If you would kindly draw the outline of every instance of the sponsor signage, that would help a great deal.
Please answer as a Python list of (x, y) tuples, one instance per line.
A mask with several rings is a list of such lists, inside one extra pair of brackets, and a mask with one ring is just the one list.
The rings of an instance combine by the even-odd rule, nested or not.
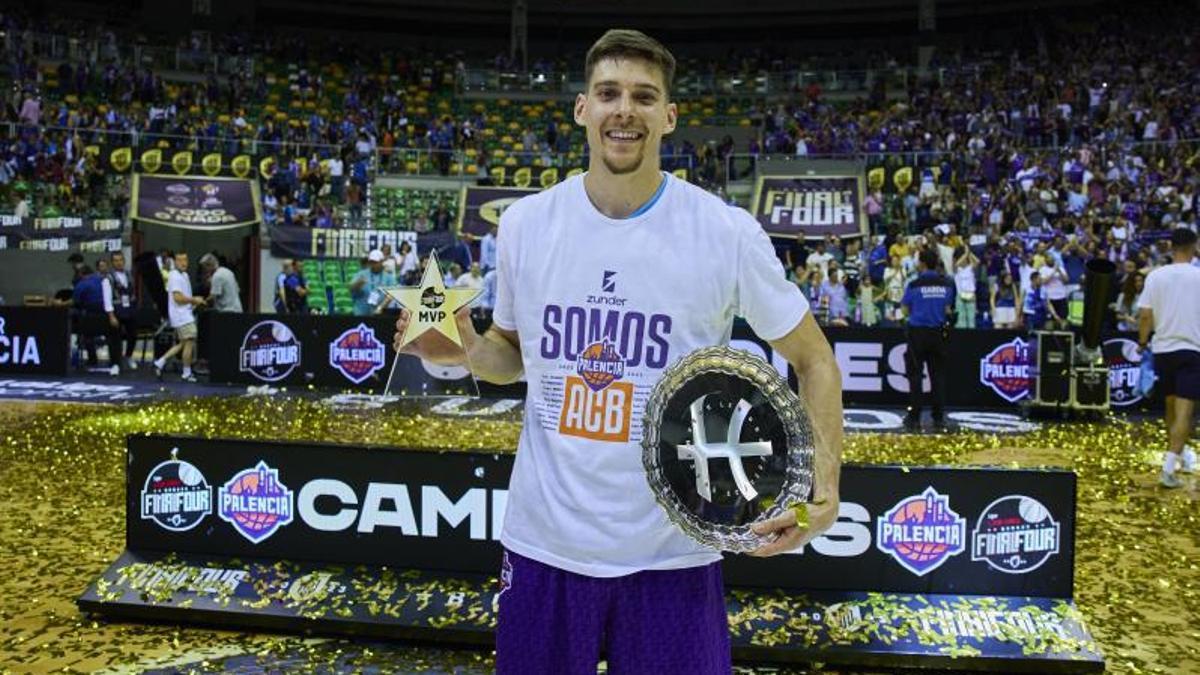
[(69, 314), (67, 309), (59, 308), (0, 306), (0, 374), (66, 375), (68, 369), (70, 344)]
[(133, 218), (145, 222), (186, 229), (207, 230), (222, 230), (254, 224), (261, 220), (261, 208), (256, 181), (235, 178), (135, 175), (132, 190)]
[[(441, 452), (310, 444), (139, 436), (129, 438), (128, 544), (130, 549), (231, 556), (250, 556), (494, 574), (502, 562), (499, 541), (513, 456), (510, 452)], [(930, 592), (1071, 597), (1073, 583), (1075, 476), (1069, 472), (846, 466), (841, 479), (842, 500), (837, 521), (829, 531), (803, 548), (775, 558), (726, 556), (726, 580), (730, 585), (837, 591)], [(209, 484), (218, 486), (210, 504), (200, 494)], [(208, 504), (216, 517), (206, 517)]]
[(1138, 388), (1142, 356), (1138, 350), (1136, 340), (1125, 337), (1113, 337), (1102, 342), (1102, 351), (1105, 364), (1109, 368), (1110, 402), (1113, 407), (1130, 407), (1144, 400)]
[(81, 252), (99, 253), (120, 251), (122, 247), (123, 220), (118, 219), (103, 219), (72, 217), (34, 218), (19, 218), (13, 215), (0, 215), (0, 251), (7, 250), (65, 252), (77, 244)]
[[(251, 329), (266, 321), (286, 327), (295, 339), (299, 361), (280, 377), (282, 362), (273, 364), (269, 352), (248, 359), (243, 370), (240, 353), (229, 350), (211, 350), (211, 381), (252, 385), (265, 381), (314, 385), (363, 392), (381, 392), (394, 355), (391, 346), (395, 319), (389, 315), (364, 316), (272, 315), (226, 315), (202, 332), (202, 338), (217, 344), (244, 344)], [(953, 333), (953, 349), (948, 350), (946, 368), (953, 373), (973, 373), (968, 377), (947, 377), (947, 399), (960, 406), (979, 409), (1008, 408), (1031, 395), (1033, 380), (1033, 345), (1022, 332), (995, 330), (966, 330)], [(841, 371), (845, 404), (858, 407), (907, 405), (909, 385), (906, 373), (906, 338), (903, 328), (844, 328), (824, 327)], [(585, 344), (585, 349), (571, 355), (572, 394), (585, 403), (598, 395), (616, 396), (630, 359), (647, 357), (652, 352), (624, 354), (621, 345), (602, 341)], [(1140, 360), (1126, 335), (1116, 335), (1105, 342), (1105, 353), (1110, 369), (1114, 405), (1131, 405), (1141, 401), (1133, 388)], [(735, 323), (730, 345), (760, 356), (796, 383), (788, 362), (740, 321)], [(405, 357), (397, 366), (444, 379), (458, 379), (461, 374)], [(502, 387), (480, 382), (481, 394), (497, 397), (524, 397), (524, 382)], [(249, 363), (277, 365), (274, 381), (255, 375)], [(351, 346), (356, 338), (347, 337), (361, 327), (372, 330), (377, 347), (364, 335), (362, 349)], [(930, 382), (925, 376), (921, 387), (929, 392)], [(382, 368), (371, 370), (382, 354)], [(568, 427), (571, 421), (564, 416), (559, 422)], [(356, 353), (365, 361), (352, 364)], [(616, 283), (609, 277), (603, 283)], [(1000, 426), (1012, 427), (1006, 420)], [(561, 323), (561, 317), (549, 317)]]
[(756, 185), (753, 202), (753, 215), (771, 236), (811, 239), (821, 239), (830, 234), (845, 237), (865, 236), (868, 230), (863, 201), (863, 178), (859, 176), (806, 176), (760, 176)]
[(406, 241), (417, 248), (419, 235), (411, 231), (336, 228), (326, 229), (272, 224), (269, 228), (271, 254), (278, 258), (316, 258), (361, 259), (366, 258), (370, 251), (388, 245), (394, 253), (399, 251), (402, 243)]
[(285, 379), (300, 363), (301, 345), (287, 325), (274, 319), (256, 323), (244, 334), (238, 354), (239, 370), (265, 382), (275, 382)]
[(374, 329), (362, 323), (355, 327), (348, 329), (338, 336), (329, 347), (329, 364), (354, 384), (359, 384), (384, 367), (387, 357), (387, 350), (383, 343), (376, 338)]
[[(167, 554), (126, 550), (79, 599), (81, 610), (114, 616), (200, 622), (238, 628), (410, 638), (481, 647), (493, 646), (500, 597), (522, 579), (501, 562), (487, 575), (308, 562)], [(781, 592), (775, 589), (740, 589), (726, 594), (725, 603), (736, 630), (731, 631), (732, 658), (759, 664), (813, 662), (878, 670), (881, 663), (894, 668), (946, 669), (1016, 673), (1103, 673), (1104, 659), (1073, 604), (1064, 599), (936, 594), (884, 594), (864, 592)], [(353, 669), (364, 647), (347, 644), (335, 669)], [(294, 655), (281, 652), (275, 662), (287, 663)], [(237, 665), (215, 660), (215, 669)]]
[(500, 217), (505, 209), (520, 198), (541, 191), (536, 188), (503, 187), (483, 186), (467, 186), (463, 190), (460, 200), (458, 227), (460, 232), (481, 236), (489, 232), (494, 224), (498, 226)]

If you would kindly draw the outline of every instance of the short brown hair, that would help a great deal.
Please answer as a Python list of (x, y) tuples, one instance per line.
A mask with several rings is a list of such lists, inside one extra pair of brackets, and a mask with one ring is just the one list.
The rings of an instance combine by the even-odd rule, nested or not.
[(663, 94), (669, 94), (672, 89), (676, 66), (675, 58), (662, 44), (653, 38), (639, 31), (631, 29), (611, 29), (598, 39), (588, 51), (585, 60), (585, 82), (590, 82), (595, 66), (599, 61), (609, 58), (636, 58), (644, 60), (658, 67), (662, 74), (666, 90)]

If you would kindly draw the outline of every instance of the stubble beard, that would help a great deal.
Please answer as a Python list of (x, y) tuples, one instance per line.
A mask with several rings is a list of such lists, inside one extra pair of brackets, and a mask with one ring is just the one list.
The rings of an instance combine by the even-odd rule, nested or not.
[(644, 160), (644, 150), (638, 152), (635, 158), (629, 163), (623, 166), (613, 162), (607, 155), (601, 158), (607, 170), (614, 175), (625, 175), (633, 173), (639, 169)]

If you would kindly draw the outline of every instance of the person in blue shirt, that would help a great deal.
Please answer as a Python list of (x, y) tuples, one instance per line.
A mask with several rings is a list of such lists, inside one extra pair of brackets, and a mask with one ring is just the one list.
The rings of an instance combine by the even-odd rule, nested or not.
[(910, 282), (901, 301), (908, 318), (906, 365), (910, 403), (904, 423), (908, 430), (919, 430), (923, 395), (922, 384), (924, 370), (928, 368), (931, 385), (932, 417), (935, 429), (944, 431), (945, 383), (945, 364), (950, 313), (955, 304), (955, 284), (943, 274), (937, 253), (931, 249), (923, 249), (919, 256), (917, 278)]
[(358, 316), (365, 316), (374, 314), (376, 309), (386, 299), (380, 289), (398, 285), (394, 274), (384, 270), (384, 257), (382, 251), (376, 249), (369, 252), (367, 259), (367, 266), (357, 272), (351, 280), (350, 285), (351, 296), (354, 301), (354, 314)]

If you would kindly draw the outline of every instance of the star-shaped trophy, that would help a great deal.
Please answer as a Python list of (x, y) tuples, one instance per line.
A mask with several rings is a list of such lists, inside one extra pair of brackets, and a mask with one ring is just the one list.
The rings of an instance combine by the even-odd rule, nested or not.
[(386, 391), (387, 395), (408, 398), (457, 396), (478, 397), (478, 386), (472, 374), (455, 316), (459, 309), (469, 305), (481, 292), (480, 288), (446, 288), (435, 251), (431, 251), (419, 286), (383, 288), (382, 292), (409, 312), (409, 322), (400, 342), (401, 348), (415, 341), (429, 342), (440, 353), (462, 365), (444, 365), (401, 354), (394, 361)]

